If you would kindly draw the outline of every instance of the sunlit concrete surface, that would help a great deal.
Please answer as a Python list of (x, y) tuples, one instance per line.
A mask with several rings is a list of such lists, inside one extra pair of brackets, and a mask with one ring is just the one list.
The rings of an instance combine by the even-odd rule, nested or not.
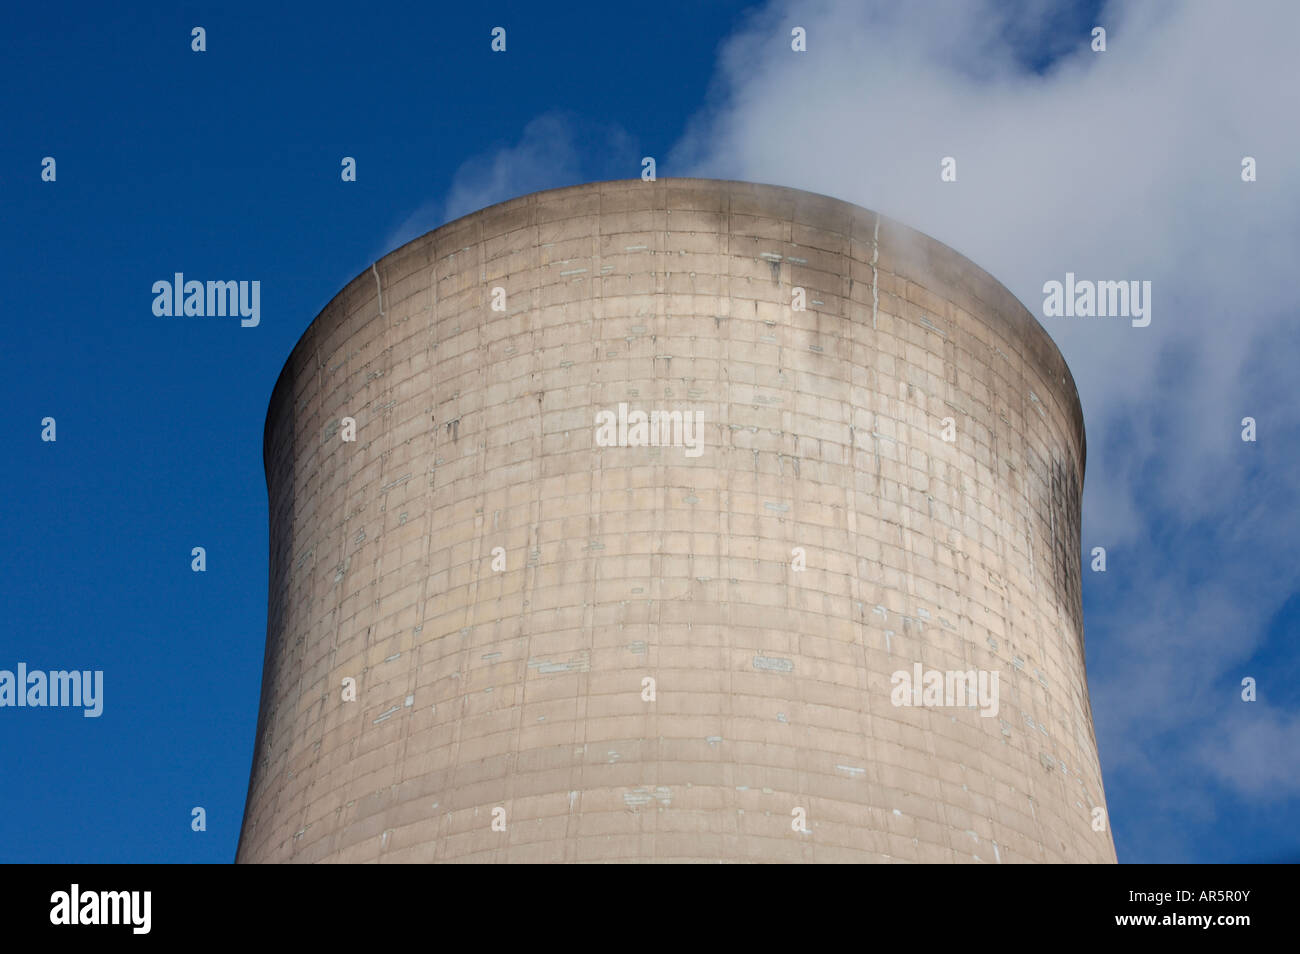
[[(1085, 443), (1079, 400), (1060, 353), (1032, 316), (994, 279), (949, 248), (866, 209), (792, 189), (708, 180), (598, 183), (526, 196), (466, 216), (403, 246), (351, 281), (312, 323), (290, 356), (270, 402), (264, 445), (271, 513), (270, 608), (259, 728), (238, 860), (250, 862), (614, 861), (919, 862), (1114, 862), (1084, 669), (1079, 533)], [(699, 456), (679, 446), (597, 446), (595, 416), (620, 406), (703, 414)], [(998, 673), (998, 708), (894, 705), (891, 674), (926, 670)], [(356, 442), (343, 441), (342, 418), (356, 419)], [(493, 287), (505, 289), (505, 312), (492, 311)], [(356, 701), (344, 701), (344, 679), (356, 680)], [(801, 286), (808, 309), (791, 308)]]

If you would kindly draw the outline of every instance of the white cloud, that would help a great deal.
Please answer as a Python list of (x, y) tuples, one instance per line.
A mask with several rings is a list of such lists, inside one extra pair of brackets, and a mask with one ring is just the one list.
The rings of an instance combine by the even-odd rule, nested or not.
[(594, 150), (609, 155), (631, 155), (634, 150), (630, 137), (617, 125), (590, 122), (566, 113), (557, 111), (540, 115), (525, 126), (518, 142), (469, 159), (459, 166), (442, 201), (430, 201), (421, 206), (388, 236), (382, 255), (443, 224), (484, 207), (537, 191), (583, 182), (600, 166), (590, 158)]
[(1300, 794), (1300, 762), (1294, 755), (1300, 751), (1300, 716), (1265, 707), (1260, 703), (1240, 703), (1238, 710), (1221, 728), (1199, 746), (1200, 755), (1208, 768), (1223, 782), (1264, 801)]

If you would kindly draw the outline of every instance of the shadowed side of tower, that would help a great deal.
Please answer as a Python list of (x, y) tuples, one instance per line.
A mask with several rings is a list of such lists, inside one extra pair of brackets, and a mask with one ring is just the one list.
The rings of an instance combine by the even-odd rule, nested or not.
[[(1114, 861), (1084, 670), (1079, 534), (1085, 434), (1074, 382), (1051, 338), (1003, 286), (952, 250), (897, 223), (837, 200), (785, 188), (709, 180), (597, 183), (529, 195), (466, 216), (401, 247), (351, 282), (313, 322), (291, 354), (270, 401), (264, 447), (270, 505), (270, 606), (258, 736), (237, 861), (604, 861)], [(993, 693), (972, 699), (901, 692), (899, 674), (966, 674)], [(638, 431), (637, 413), (679, 416)], [(696, 447), (674, 425), (698, 421)]]

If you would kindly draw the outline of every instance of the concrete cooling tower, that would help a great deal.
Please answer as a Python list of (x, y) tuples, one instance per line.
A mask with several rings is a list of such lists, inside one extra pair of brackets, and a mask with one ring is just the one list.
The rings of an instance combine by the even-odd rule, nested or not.
[(1080, 506), (1086, 444), (1073, 377), (1043, 328), (1002, 285), (952, 250), (902, 225), (841, 201), (785, 188), (697, 179), (605, 182), (533, 194), (473, 213), (406, 244), (351, 281), (310, 325), (290, 355), (269, 402), (264, 449), (270, 513), (269, 618), (258, 730), (238, 862), (1114, 862), (1085, 674), (1081, 597)]

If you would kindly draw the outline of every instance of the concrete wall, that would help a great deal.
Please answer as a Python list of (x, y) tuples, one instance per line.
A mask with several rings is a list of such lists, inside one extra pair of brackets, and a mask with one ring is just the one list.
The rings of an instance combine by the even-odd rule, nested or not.
[[(1079, 520), (1085, 449), (1080, 408), (1070, 372), (1043, 329), (999, 283), (953, 251), (897, 223), (836, 200), (782, 188), (705, 180), (600, 183), (530, 195), (474, 213), (407, 244), (352, 281), (316, 319), (293, 351), (271, 399), (265, 446), (271, 513), (270, 608), (261, 716), (238, 861), (731, 861), (1114, 862), (1110, 830), (1093, 831), (1093, 808), (1105, 806), (1083, 664)], [(623, 402), (633, 409), (703, 412), (703, 453), (692, 459), (679, 447), (597, 447), (594, 416)], [(923, 669), (998, 672), (999, 710), (894, 705), (890, 674)], [(490, 310), (492, 287), (507, 289), (507, 312)], [(807, 289), (807, 311), (792, 311), (792, 286)], [(341, 440), (342, 417), (357, 420), (356, 442)], [(342, 700), (344, 677), (357, 680), (357, 702)], [(493, 548), (505, 549), (505, 571), (492, 570)], [(643, 700), (643, 678), (655, 679), (655, 701)], [(793, 549), (804, 548), (807, 570), (794, 570)]]

